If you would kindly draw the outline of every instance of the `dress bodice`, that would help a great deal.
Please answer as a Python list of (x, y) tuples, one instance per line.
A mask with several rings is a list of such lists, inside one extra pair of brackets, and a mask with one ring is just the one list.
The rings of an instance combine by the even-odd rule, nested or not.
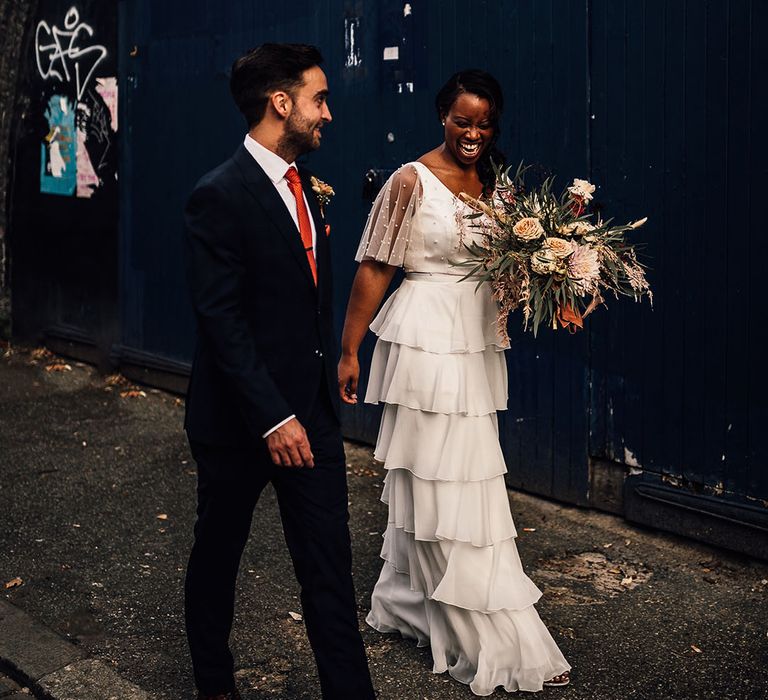
[(464, 276), (469, 269), (458, 265), (469, 258), (465, 244), (481, 235), (475, 221), (464, 218), (473, 211), (460, 200), (421, 162), (413, 162), (404, 165), (392, 175), (380, 192), (371, 210), (355, 260), (371, 259), (402, 267), (409, 273), (425, 273)]
[(415, 213), (412, 225), (423, 240), (423, 249), (414, 246), (412, 255), (406, 255), (404, 269), (409, 272), (428, 272), (464, 276), (468, 269), (456, 265), (467, 260), (467, 252), (465, 245), (476, 232), (471, 221), (464, 218), (466, 214), (472, 213), (468, 206), (460, 200), (422, 163), (416, 162), (409, 165), (416, 169), (421, 182), (423, 192), (422, 201)]

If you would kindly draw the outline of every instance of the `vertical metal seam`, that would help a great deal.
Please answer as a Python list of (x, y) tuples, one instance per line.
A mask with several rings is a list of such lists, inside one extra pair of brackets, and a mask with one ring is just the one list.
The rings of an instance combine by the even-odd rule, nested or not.
[(592, 155), (591, 151), (592, 147), (592, 128), (590, 116), (592, 109), (591, 79), (592, 75), (592, 38), (591, 23), (592, 19), (591, 12), (591, 8), (592, 0), (585, 0), (585, 27), (586, 69), (586, 79), (585, 83), (586, 93), (586, 112), (585, 116), (586, 122), (586, 151), (587, 175), (590, 180), (592, 179)]
[[(592, 63), (591, 59), (592, 43), (591, 20), (591, 0), (584, 0), (585, 14), (584, 30), (585, 34), (585, 116), (585, 149), (587, 178), (592, 181), (592, 160), (591, 156), (592, 142), (590, 113), (592, 109), (591, 80)], [(586, 393), (587, 427), (586, 445), (587, 449), (587, 465), (594, 449), (593, 442), (593, 426), (592, 422), (595, 411), (596, 391), (593, 358), (594, 331), (590, 323), (587, 340), (587, 361), (587, 389)], [(591, 498), (590, 487), (592, 482), (588, 476), (587, 482), (588, 486), (587, 501)]]

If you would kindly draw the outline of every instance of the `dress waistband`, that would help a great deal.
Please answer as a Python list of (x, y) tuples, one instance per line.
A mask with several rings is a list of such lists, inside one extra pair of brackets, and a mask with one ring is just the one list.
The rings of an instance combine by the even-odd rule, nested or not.
[(407, 272), (405, 276), (408, 281), (428, 282), (437, 283), (450, 283), (471, 282), (476, 284), (478, 280), (471, 278), (463, 279), (464, 273), (443, 273), (421, 272)]

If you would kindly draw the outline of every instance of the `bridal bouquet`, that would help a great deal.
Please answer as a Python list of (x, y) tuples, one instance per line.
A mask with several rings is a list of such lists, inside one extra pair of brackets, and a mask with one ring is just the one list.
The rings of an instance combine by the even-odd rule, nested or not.
[(470, 258), (461, 264), (473, 267), (466, 277), (474, 277), (491, 284), (494, 297), (499, 303), (498, 329), (506, 339), (507, 316), (514, 310), (522, 308), (524, 328), (536, 334), (541, 323), (556, 328), (559, 324), (573, 332), (583, 327), (583, 319), (603, 302), (603, 292), (632, 296), (637, 302), (646, 294), (652, 302), (652, 293), (634, 248), (625, 239), (625, 234), (644, 225), (646, 218), (624, 225), (616, 226), (589, 213), (589, 204), (596, 186), (578, 178), (558, 196), (552, 190), (554, 178), (548, 177), (538, 189), (526, 189), (524, 182), (525, 167), (521, 165), (514, 176), (510, 176), (510, 169), (496, 168), (496, 190), (490, 201), (480, 200), (463, 193), (460, 197), (476, 211), (466, 216), (482, 229), (481, 242), (474, 241), (466, 244)]

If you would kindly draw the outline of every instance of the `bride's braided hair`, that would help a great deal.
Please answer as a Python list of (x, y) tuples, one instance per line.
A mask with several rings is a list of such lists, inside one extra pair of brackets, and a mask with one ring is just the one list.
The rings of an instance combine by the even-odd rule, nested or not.
[(487, 72), (475, 68), (456, 72), (445, 84), (436, 95), (435, 104), (439, 118), (443, 121), (459, 94), (466, 93), (476, 95), (487, 100), (491, 106), (490, 114), (491, 124), (493, 128), (493, 136), (490, 142), (485, 148), (477, 164), (477, 169), (480, 180), (483, 185), (483, 195), (488, 196), (492, 193), (495, 186), (495, 176), (491, 161), (498, 166), (503, 166), (506, 160), (504, 155), (495, 145), (499, 135), (499, 121), (503, 108), (503, 95), (502, 90), (497, 80)]

